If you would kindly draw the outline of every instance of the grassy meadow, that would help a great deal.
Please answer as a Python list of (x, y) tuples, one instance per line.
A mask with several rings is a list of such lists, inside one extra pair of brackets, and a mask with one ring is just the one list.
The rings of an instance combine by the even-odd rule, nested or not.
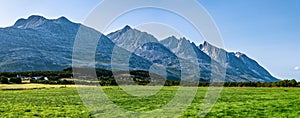
[[(79, 96), (75, 86), (53, 85), (26, 84), (22, 85), (0, 85), (0, 117), (85, 117), (102, 116), (93, 111), (91, 113), (84, 105)], [(210, 112), (206, 117), (300, 117), (300, 105), (299, 107), (300, 100), (300, 88), (244, 88), (224, 88), (223, 89), (217, 102)], [(134, 97), (127, 94), (118, 87), (112, 86), (103, 87), (104, 91), (113, 102), (122, 108), (133, 111), (147, 112), (161, 107), (168, 103), (173, 98), (177, 91), (178, 87), (165, 87), (155, 95), (147, 97)], [(180, 117), (198, 117), (199, 110), (207, 89), (206, 87), (199, 87), (195, 98), (187, 110), (182, 113)], [(151, 91), (151, 87), (148, 87), (149, 91)], [(160, 116), (164, 118), (168, 116)], [(23, 89), (25, 88), (32, 88), (30, 89)]]

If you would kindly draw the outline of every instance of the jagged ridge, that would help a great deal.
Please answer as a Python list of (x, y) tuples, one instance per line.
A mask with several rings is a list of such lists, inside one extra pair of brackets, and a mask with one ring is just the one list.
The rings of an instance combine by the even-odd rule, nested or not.
[[(130, 55), (130, 69), (135, 69), (148, 70), (155, 63), (166, 67), (169, 75), (178, 76), (179, 79), (182, 66), (181, 67), (180, 61), (198, 65), (200, 69), (198, 73), (202, 81), (209, 81), (211, 74), (218, 74), (218, 68), (222, 68), (224, 60), (226, 63), (226, 81), (278, 81), (269, 72), (262, 67), (254, 60), (239, 52), (235, 53), (229, 52), (223, 49), (218, 48), (206, 42), (198, 46), (184, 38), (178, 39), (172, 36), (159, 42), (155, 37), (148, 33), (139, 31), (128, 26), (126, 26), (122, 29), (105, 36), (95, 30), (80, 24), (72, 22), (65, 17), (61, 17), (57, 19), (47, 19), (41, 16), (34, 15), (26, 19), (19, 19), (12, 27), (0, 28), (0, 46), (2, 47), (0, 51), (0, 71), (32, 71), (55, 70), (61, 70), (71, 66), (74, 41), (79, 28), (83, 28), (86, 33), (91, 37), (94, 35), (102, 35), (101, 39), (99, 40), (96, 52), (96, 67), (111, 69), (111, 55), (114, 47), (118, 47), (126, 58), (126, 55)], [(211, 65), (212, 61), (216, 65)], [(195, 56), (196, 60), (192, 60)]]

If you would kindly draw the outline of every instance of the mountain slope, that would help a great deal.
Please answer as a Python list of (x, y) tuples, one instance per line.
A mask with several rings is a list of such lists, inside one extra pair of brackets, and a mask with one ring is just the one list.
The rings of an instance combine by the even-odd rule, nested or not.
[(32, 16), (27, 19), (18, 20), (14, 26), (6, 28), (1, 28), (0, 33), (1, 41), (0, 39), (1, 53), (0, 57), (1, 61), (0, 66), (1, 66), (0, 71), (28, 71), (41, 70), (41, 71), (50, 69), (55, 70), (61, 70), (61, 69), (69, 66), (71, 62), (71, 54), (73, 43), (75, 36), (70, 34), (76, 34), (79, 24), (69, 22), (65, 22), (68, 28), (59, 28), (62, 27), (66, 27), (65, 24), (59, 22), (58, 23), (59, 19), (55, 20), (48, 20), (42, 17), (38, 16)]
[(214, 77), (219, 78), (222, 76), (221, 73), (222, 68), (226, 68), (226, 81), (277, 81), (277, 79), (273, 77), (263, 68), (257, 63), (253, 60), (247, 57), (241, 56), (241, 58), (236, 57), (234, 53), (227, 52), (226, 50), (220, 49), (206, 42), (199, 47), (185, 38), (178, 39), (173, 36), (158, 42), (152, 35), (144, 32), (139, 31), (128, 26), (123, 27), (125, 28), (109, 34), (108, 37), (112, 39), (117, 45), (132, 52), (137, 55), (142, 57), (154, 63), (161, 64), (166, 67), (177, 67), (172, 69), (177, 71), (178, 76), (179, 74), (180, 70), (184, 69), (188, 70), (188, 67), (181, 66), (180, 62), (189, 63), (188, 65), (198, 65), (200, 70), (200, 78), (204, 81), (209, 81), (213, 75)]
[[(254, 60), (241, 53), (232, 53), (220, 48), (215, 47), (207, 42), (198, 46), (184, 38), (178, 39), (173, 36), (159, 42), (153, 35), (126, 26), (122, 29), (112, 33), (106, 36), (95, 30), (80, 24), (71, 22), (67, 18), (63, 17), (56, 19), (47, 19), (41, 16), (34, 15), (26, 19), (19, 19), (13, 26), (5, 28), (0, 28), (0, 71), (4, 72), (25, 71), (37, 71), (62, 70), (72, 65), (72, 57), (74, 43), (79, 29), (83, 39), (83, 43), (91, 44), (77, 47), (78, 50), (83, 52), (93, 48), (94, 42), (89, 42), (91, 38), (99, 37), (95, 51), (95, 59), (96, 63), (88, 65), (106, 69), (112, 69), (112, 66), (118, 69), (143, 70), (149, 71), (153, 68), (164, 67), (168, 75), (168, 79), (178, 79), (182, 77), (189, 78), (193, 81), (200, 79), (203, 81), (209, 81), (213, 78), (221, 78), (222, 70), (226, 69), (226, 81), (278, 81), (272, 75)], [(85, 55), (73, 56), (76, 62), (82, 62), (86, 59)], [(88, 53), (94, 54), (94, 51)]]
[[(228, 52), (223, 49), (218, 48), (212, 45), (207, 42), (205, 42), (199, 46), (199, 50), (200, 49), (212, 58), (218, 62), (224, 62), (226, 61), (227, 66), (226, 73), (226, 77), (227, 81), (267, 81), (269, 82), (278, 81), (278, 79), (274, 77), (255, 61), (254, 60), (239, 52), (235, 53), (231, 52)], [(225, 56), (220, 56), (220, 55), (224, 55)]]
[[(49, 20), (41, 16), (31, 16), (27, 19), (21, 19), (16, 22), (14, 26), (0, 29), (0, 46), (2, 47), (0, 50), (0, 71), (4, 72), (25, 71), (38, 71), (57, 70), (61, 70), (65, 68), (71, 67), (72, 59), (72, 55), (74, 43), (79, 28), (81, 28), (82, 35), (86, 35), (85, 39), (91, 37), (100, 36), (99, 41), (96, 50), (96, 66), (107, 69), (111, 69), (111, 61), (112, 49), (117, 48), (111, 40), (104, 35), (97, 31), (91, 28), (86, 27), (80, 24), (74, 23), (63, 17), (57, 19), (53, 19)], [(131, 59), (130, 64), (132, 68), (149, 68), (151, 62), (144, 59), (133, 54)], [(132, 54), (121, 48), (118, 50), (124, 50), (125, 55)], [(79, 47), (83, 50), (87, 47)], [(133, 64), (135, 63), (142, 63), (139, 65)]]
[(142, 46), (143, 44), (153, 42), (158, 42), (158, 40), (152, 35), (145, 32), (141, 32), (141, 31), (134, 29), (133, 29), (129, 26), (125, 26), (124, 28), (115, 32), (108, 34), (107, 37), (111, 39), (114, 43), (120, 47), (125, 49), (131, 52), (132, 52), (137, 48)]
[(209, 81), (210, 77), (211, 79), (211, 74), (217, 74), (217, 72), (212, 72), (211, 63), (211, 58), (201, 51), (199, 50), (195, 44), (184, 38), (178, 39), (176, 37), (172, 36), (160, 41), (161, 45), (162, 44), (172, 51), (172, 52), (182, 59), (190, 61), (191, 64), (195, 64), (198, 65), (199, 69), (199, 75), (202, 81)]

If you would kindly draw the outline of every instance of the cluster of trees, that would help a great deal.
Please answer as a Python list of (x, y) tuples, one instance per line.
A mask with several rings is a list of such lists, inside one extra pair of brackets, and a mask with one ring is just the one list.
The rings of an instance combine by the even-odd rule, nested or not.
[(283, 80), (276, 82), (225, 82), (224, 85), (226, 87), (300, 87), (300, 82), (298, 82), (294, 79), (290, 80)]
[[(0, 73), (0, 83), (5, 84), (15, 83), (16, 84), (21, 84), (22, 82), (22, 78), (17, 76), (27, 77), (30, 78), (38, 77), (41, 78), (36, 80), (31, 78), (30, 82), (31, 83), (53, 84), (75, 84), (75, 80), (71, 80), (61, 79), (64, 78), (68, 78), (73, 77), (73, 73), (72, 68), (68, 68), (61, 71), (46, 71), (26, 72), (4, 72)], [(85, 78), (84, 79), (80, 79), (76, 82), (79, 84), (85, 84), (90, 85), (99, 84), (103, 86), (114, 85), (118, 85), (114, 77), (120, 75), (124, 74), (128, 74), (131, 76), (127, 79), (131, 79), (140, 85), (145, 85), (149, 83), (150, 83), (150, 76), (149, 72), (145, 71), (135, 70), (129, 71), (129, 73), (125, 71), (119, 71), (115, 73), (111, 73), (113, 72), (108, 70), (102, 69), (96, 69), (97, 81), (94, 80), (92, 76), (91, 78), (88, 73), (90, 72), (90, 70), (82, 67), (82, 71), (81, 70), (77, 70), (78, 72), (82, 72), (83, 73), (77, 73), (77, 75), (83, 75), (81, 76)], [(161, 76), (153, 74), (152, 75), (153, 77), (158, 78)], [(44, 80), (44, 76), (48, 78), (48, 80)]]
[[(294, 79), (290, 80), (283, 80), (276, 82), (226, 82), (222, 83), (224, 87), (300, 87), (300, 82), (298, 82)], [(201, 82), (200, 81), (199, 86), (206, 87), (207, 87), (211, 84), (208, 82)]]
[(0, 76), (0, 83), (3, 84), (11, 84), (9, 83), (21, 84), (22, 83), (22, 79), (20, 78), (15, 77), (9, 78), (2, 76)]
[(3, 84), (8, 84), (9, 82), (8, 78), (7, 78), (3, 76), (0, 77), (0, 82)]
[(48, 77), (49, 80), (57, 81), (58, 80), (61, 78), (68, 78), (73, 76), (71, 75), (73, 75), (71, 70), (70, 69), (66, 69), (62, 71), (43, 71), (27, 72), (4, 72), (0, 73), (0, 76), (8, 78), (13, 78), (18, 76), (31, 77), (37, 77), (37, 76), (42, 78), (43, 77)]
[[(10, 84), (12, 83), (17, 84), (21, 84), (22, 82), (22, 77), (32, 78), (37, 77), (41, 78), (38, 80), (31, 79), (30, 82), (33, 83), (52, 83), (59, 84), (64, 82), (60, 81), (60, 78), (69, 78), (73, 75), (71, 70), (70, 69), (66, 69), (62, 71), (45, 71), (27, 72), (1, 72), (0, 75), (0, 83), (5, 84)], [(47, 77), (48, 79), (49, 80), (44, 80), (44, 77)], [(64, 83), (66, 83), (65, 81)], [(69, 81), (68, 83), (70, 83)]]
[[(181, 81), (175, 80), (165, 80), (161, 76), (154, 74), (147, 72), (149, 71), (133, 70), (128, 73), (124, 71), (119, 71), (114, 73), (111, 71), (103, 69), (96, 69), (97, 80), (92, 79), (94, 78), (83, 74), (84, 79), (78, 79), (81, 81), (76, 81), (79, 84), (93, 85), (110, 86), (118, 85), (116, 79), (119, 81), (129, 82), (128, 84), (133, 81), (139, 85), (146, 85), (150, 83), (150, 81), (152, 85), (160, 85), (163, 81), (165, 86), (179, 86)], [(62, 71), (49, 71), (41, 72), (43, 71), (31, 72), (6, 72), (0, 73), (0, 83), (5, 84), (15, 83), (16, 84), (21, 84), (23, 79), (16, 77), (19, 75), (26, 77), (34, 77), (38, 76), (42, 79), (37, 80), (33, 79), (30, 80), (30, 83), (56, 84), (75, 84), (75, 79), (73, 80), (61, 79), (64, 78), (69, 78), (73, 76), (72, 68), (69, 68)], [(300, 87), (300, 83), (293, 79), (294, 80), (284, 80), (276, 82), (226, 82), (222, 85), (225, 87)], [(199, 82), (198, 86), (208, 87), (211, 84), (208, 82)], [(43, 77), (47, 77), (49, 80), (43, 80)], [(83, 69), (82, 73), (85, 73), (86, 69)], [(151, 77), (156, 79), (151, 81)], [(191, 85), (195, 85), (195, 83), (191, 83)]]

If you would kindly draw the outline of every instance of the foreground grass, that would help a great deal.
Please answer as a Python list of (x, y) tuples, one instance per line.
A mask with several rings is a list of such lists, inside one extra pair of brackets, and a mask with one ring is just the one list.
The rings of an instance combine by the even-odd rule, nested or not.
[[(299, 107), (300, 99), (300, 88), (224, 88), (217, 102), (213, 108), (210, 113), (207, 114), (207, 117), (282, 117), (300, 117), (300, 105)], [(200, 103), (196, 101), (201, 101), (201, 97), (198, 96), (191, 105), (189, 109), (185, 112), (183, 116), (195, 116), (198, 112), (196, 111), (197, 107)]]
[(46, 89), (26, 90), (2, 91), (0, 91), (0, 117), (89, 117), (90, 114), (81, 101), (81, 100), (77, 93), (76, 88), (54, 88), (50, 89)]
[[(300, 105), (299, 107), (300, 99), (300, 89), (296, 88), (224, 88), (217, 102), (211, 111), (206, 117), (300, 117)], [(0, 117), (91, 117), (97, 113), (93, 112), (90, 113), (86, 107), (83, 104), (77, 92), (76, 88), (70, 86), (65, 88), (53, 87), (31, 90), (18, 90), (0, 91)], [(144, 97), (134, 97), (130, 96), (117, 87), (104, 87), (103, 89), (108, 96), (114, 103), (127, 110), (145, 112), (162, 107), (172, 99), (177, 91), (178, 87), (166, 87), (164, 88), (154, 96)], [(183, 114), (181, 117), (197, 117), (204, 97), (206, 92), (207, 88), (199, 88), (196, 96), (193, 102)], [(149, 88), (150, 92), (151, 88)]]

